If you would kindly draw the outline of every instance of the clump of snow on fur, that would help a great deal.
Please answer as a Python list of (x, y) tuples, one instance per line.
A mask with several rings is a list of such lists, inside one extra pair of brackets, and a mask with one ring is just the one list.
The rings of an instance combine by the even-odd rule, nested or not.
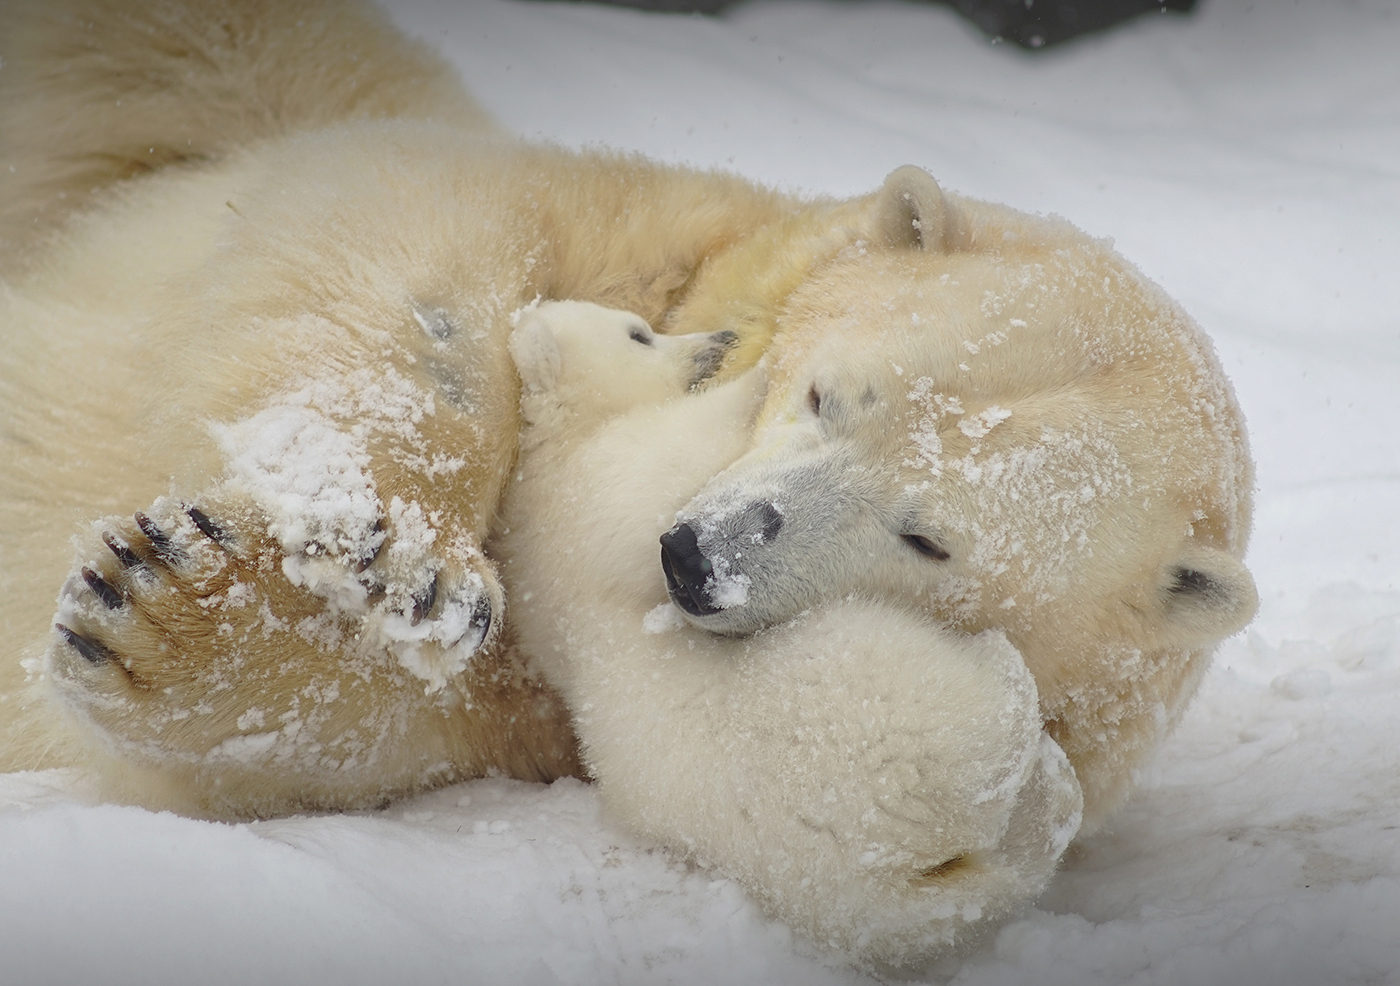
[(646, 613), (643, 619), (643, 630), (650, 634), (658, 634), (680, 629), (687, 626), (681, 611), (672, 604), (668, 602), (658, 605)]
[(975, 439), (984, 437), (997, 425), (1011, 416), (1011, 411), (994, 405), (977, 414), (972, 415), (959, 422), (959, 429), (967, 436)]
[(745, 605), (748, 601), (752, 580), (742, 573), (719, 573), (724, 558), (713, 559), (717, 573), (706, 581), (711, 603), (722, 610)]
[(945, 410), (936, 400), (944, 395), (933, 393), (934, 383), (932, 377), (922, 376), (917, 379), (907, 395), (908, 400), (915, 405), (918, 416), (911, 428), (910, 439), (915, 448), (918, 458), (905, 463), (912, 467), (925, 466), (936, 475), (941, 469), (942, 442), (938, 434), (938, 423)]
[[(330, 602), (331, 613), (364, 615), (363, 644), (387, 648), (406, 670), (425, 681), (430, 692), (442, 688), (448, 678), (462, 671), (483, 640), (485, 629), (472, 621), (488, 590), (481, 576), (471, 570), (439, 597), (435, 618), (413, 621), (414, 602), (439, 575), (444, 563), (436, 524), (419, 503), (396, 496), (384, 505), (371, 473), (371, 442), (388, 438), (412, 457), (417, 454), (427, 475), (456, 472), (462, 460), (429, 456), (416, 426), (435, 411), (433, 396), (389, 367), (306, 381), (242, 420), (211, 426), (227, 461), (227, 490), (247, 496), (266, 517), (267, 528), (285, 552), (281, 570), (292, 584), (305, 587)], [(371, 584), (360, 570), (383, 549), (382, 568), (392, 576), (382, 589), (383, 602), (371, 608)]]
[(230, 424), (214, 424), (211, 429), (224, 454), (229, 481), (267, 514), (269, 529), (287, 553), (330, 554), (368, 557), (383, 538), (377, 528), (382, 511), (369, 467), (371, 438), (391, 437), (415, 446), (421, 444), (415, 425), (435, 411), (433, 397), (390, 368), (361, 369), (339, 377), (307, 381), (296, 390), (273, 399), (262, 410)]
[(269, 531), (289, 554), (330, 552), (366, 555), (377, 545), (371, 540), (381, 508), (368, 470), (369, 459), (364, 443), (298, 394), (231, 425), (215, 427), (215, 434), (225, 454), (229, 476), (234, 486), (247, 493), (267, 515)]

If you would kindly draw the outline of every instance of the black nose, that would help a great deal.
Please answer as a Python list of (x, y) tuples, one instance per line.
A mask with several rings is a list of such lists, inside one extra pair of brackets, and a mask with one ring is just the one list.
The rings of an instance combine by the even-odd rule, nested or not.
[[(725, 608), (714, 603), (715, 582), (713, 561), (699, 547), (696, 530), (688, 523), (682, 521), (661, 537), (662, 565), (669, 593), (674, 603), (687, 613), (698, 616), (712, 615)], [(750, 504), (735, 516), (731, 516), (721, 539), (721, 552), (725, 544), (737, 549), (729, 564), (734, 565), (742, 553), (774, 540), (783, 528), (784, 520), (778, 508), (772, 503), (759, 501)]]
[(694, 616), (706, 616), (721, 611), (711, 603), (706, 584), (713, 574), (712, 564), (699, 548), (695, 530), (686, 522), (677, 525), (661, 537), (661, 559), (669, 593), (674, 603), (684, 611)]

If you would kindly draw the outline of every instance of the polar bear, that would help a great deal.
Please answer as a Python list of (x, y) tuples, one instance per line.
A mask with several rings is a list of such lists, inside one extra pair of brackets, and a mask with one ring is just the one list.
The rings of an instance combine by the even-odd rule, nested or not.
[(1022, 654), (1036, 678), (1051, 733), (1063, 746), (1084, 785), (1086, 825), (1092, 831), (1124, 796), (1134, 771), (1180, 714), (1218, 640), (1247, 624), (1258, 604), (1254, 582), (1239, 558), (1248, 524), (1251, 475), (1240, 412), (1199, 330), (1122, 260), (1062, 222), (1015, 217), (966, 200), (948, 201), (924, 172), (910, 168), (893, 176), (920, 218), (923, 247), (915, 268), (908, 255), (841, 258), (796, 288), (784, 303), (784, 328), (772, 344), (771, 385), (745, 451), (701, 489), (662, 538), (662, 562), (672, 599), (694, 626), (719, 634), (746, 635), (792, 618), (823, 600), (856, 594), (904, 604), (967, 633), (1000, 628)]
[[(694, 395), (686, 372), (658, 373), (659, 354), (637, 316), (576, 303), (555, 303), (525, 312), (509, 343), (524, 383), (521, 463), (503, 509), (501, 534), (490, 544), (511, 597), (522, 600), (517, 640), (573, 710), (585, 754), (607, 809), (623, 824), (737, 878), (774, 916), (870, 965), (908, 965), (962, 940), (1040, 892), (1079, 825), (1082, 800), (1073, 769), (1043, 726), (1033, 677), (1001, 632), (993, 630), (971, 637), (942, 630), (920, 612), (870, 599), (835, 597), (788, 622), (745, 637), (719, 636), (684, 623), (654, 565), (657, 539), (691, 495), (742, 452), (764, 388), (759, 370)], [(655, 340), (675, 351), (711, 339), (682, 336)]]
[(536, 299), (576, 299), (634, 312), (663, 334), (734, 334), (716, 379), (733, 377), (766, 353), (767, 380), (753, 427), (735, 436), (734, 460), (691, 491), (649, 567), (696, 630), (761, 642), (773, 628), (845, 598), (914, 613), (966, 637), (1001, 630), (1034, 676), (1041, 713), (1083, 787), (1085, 832), (1103, 821), (1192, 694), (1218, 641), (1249, 621), (1256, 598), (1243, 558), (1250, 522), (1252, 476), (1243, 418), (1207, 339), (1185, 314), (1111, 249), (1068, 224), (945, 193), (924, 170), (899, 168), (872, 194), (844, 201), (788, 196), (741, 180), (603, 152), (576, 153), (514, 141), (491, 129), (434, 54), (399, 37), (372, 8), (323, 0), (294, 6), (253, 0), (138, 5), (72, 0), (0, 7), (0, 320), (9, 350), (0, 367), (0, 627), (0, 769), (87, 764), (124, 799), (222, 819), (361, 806), (490, 771), (535, 780), (580, 773), (574, 717), (629, 714), (625, 693), (604, 710), (574, 708), (540, 677), (516, 633), (531, 600), (508, 599), (489, 547), (519, 451), (519, 382), (508, 348), (511, 314)]

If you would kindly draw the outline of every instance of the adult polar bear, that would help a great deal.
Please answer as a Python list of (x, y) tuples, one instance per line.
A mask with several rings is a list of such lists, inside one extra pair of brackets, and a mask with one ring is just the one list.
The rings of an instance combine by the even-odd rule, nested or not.
[[(1034, 673), (1047, 728), (1075, 765), (1090, 828), (1103, 818), (1191, 693), (1217, 640), (1247, 621), (1255, 596), (1240, 559), (1249, 525), (1249, 466), (1241, 419), (1206, 340), (1169, 301), (1113, 253), (1066, 225), (943, 194), (925, 173), (901, 168), (875, 195), (847, 202), (797, 200), (724, 176), (515, 143), (490, 132), (438, 62), (358, 6), (225, 3), (10, 5), (0, 26), (0, 244), (5, 469), (1, 473), (4, 767), (95, 763), (119, 796), (223, 818), (362, 804), (490, 770), (539, 779), (579, 770), (568, 713), (514, 651), (512, 622), (531, 618), (526, 599), (503, 621), (496, 566), (482, 550), (517, 448), (516, 382), (505, 351), (509, 314), (535, 297), (587, 299), (634, 311), (670, 332), (737, 333), (734, 367), (771, 351), (770, 381), (748, 453), (697, 498), (668, 547), (676, 596), (699, 625), (740, 633), (851, 592), (912, 607), (963, 633), (1002, 628)], [(780, 461), (818, 478), (835, 496), (803, 501)], [(70, 533), (103, 514), (141, 518), (92, 528), (72, 561)], [(773, 529), (772, 548), (741, 557), (735, 544)]]

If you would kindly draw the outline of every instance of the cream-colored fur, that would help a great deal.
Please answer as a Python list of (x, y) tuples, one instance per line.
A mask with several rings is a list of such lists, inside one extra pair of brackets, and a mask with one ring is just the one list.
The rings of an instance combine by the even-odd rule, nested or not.
[[(872, 195), (844, 202), (787, 197), (730, 176), (515, 142), (490, 129), (434, 56), (396, 36), (373, 11), (351, 3), (297, 4), (295, 16), (254, 0), (131, 4), (73, 1), (0, 5), (0, 423), (0, 770), (78, 763), (106, 780), (111, 796), (223, 818), (362, 805), (493, 770), (540, 780), (580, 771), (571, 721), (635, 715), (633, 692), (573, 707), (539, 679), (514, 639), (531, 600), (505, 597), (486, 543), (518, 453), (519, 385), (507, 348), (512, 314), (539, 299), (580, 299), (631, 311), (666, 333), (735, 333), (724, 377), (768, 354), (768, 382), (753, 430), (695, 436), (729, 469), (675, 486), (703, 578), (688, 592), (697, 626), (763, 643), (805, 609), (837, 605), (910, 614), (909, 631), (1003, 632), (1033, 673), (1042, 713), (1083, 787), (1086, 827), (1101, 822), (1195, 689), (1217, 641), (1249, 620), (1255, 591), (1243, 566), (1252, 483), (1242, 417), (1200, 330), (1125, 261), (1069, 225), (942, 193), (926, 172), (903, 167)], [(756, 731), (743, 757), (708, 776), (665, 779), (721, 801), (765, 742)], [(824, 676), (806, 677), (799, 649), (754, 669), (788, 668), (815, 709)], [(874, 740), (899, 717), (815, 720)], [(664, 780), (616, 775), (600, 744), (591, 761), (604, 788)], [(595, 581), (657, 578), (654, 556), (643, 572), (595, 571)], [(677, 456), (639, 447), (629, 469)], [(627, 529), (675, 519), (610, 515)], [(879, 794), (850, 780), (851, 807)]]
[[(1252, 478), (1241, 417), (1207, 342), (1185, 316), (1125, 262), (1069, 225), (948, 196), (917, 168), (891, 176), (920, 227), (919, 252), (839, 257), (789, 295), (772, 349), (771, 387), (746, 452), (687, 503), (674, 532), (711, 571), (690, 620), (719, 633), (747, 633), (784, 621), (822, 600), (857, 593), (907, 605), (968, 633), (1004, 630), (1035, 674), (1044, 711), (1084, 785), (1087, 827), (1096, 827), (1125, 794), (1132, 774), (1182, 712), (1218, 640), (1248, 623), (1258, 602), (1252, 579), (1239, 560), (1248, 531)], [(727, 584), (742, 586), (742, 600), (724, 599)], [(761, 530), (775, 516), (782, 521), (775, 534)]]
[(493, 125), (468, 99), (434, 52), (399, 35), (373, 6), (341, 0), (202, 0), (194, 17), (188, 3), (155, 0), (139, 3), (8, 0), (0, 7), (0, 51), (6, 96), (0, 107), (0, 225), (0, 266), (24, 262), (35, 240), (50, 232), (67, 216), (91, 206), (112, 183), (174, 167), (195, 166), (260, 141), (352, 120), (431, 119), (479, 131)]
[(520, 600), (519, 641), (574, 710), (584, 751), (609, 811), (623, 824), (738, 878), (774, 914), (810, 936), (875, 964), (907, 965), (964, 938), (1039, 893), (1078, 826), (1082, 799), (1072, 770), (1056, 743), (1043, 733), (1034, 680), (1015, 650), (997, 630), (970, 637), (941, 630), (916, 611), (874, 600), (838, 599), (747, 638), (721, 638), (682, 622), (655, 567), (656, 542), (679, 506), (742, 450), (763, 390), (758, 371), (697, 395), (657, 385), (656, 353), (618, 347), (636, 316), (578, 305), (546, 305), (526, 316), (511, 343), (525, 386), (523, 456), (503, 513), (504, 533), (491, 544), (512, 597)]
[[(100, 759), (113, 796), (224, 817), (360, 805), (490, 770), (543, 779), (579, 771), (566, 714), (514, 656), (495, 567), (480, 552), (516, 452), (518, 385), (504, 346), (511, 312), (539, 297), (594, 298), (663, 320), (712, 257), (779, 235), (774, 270), (816, 264), (858, 234), (862, 205), (794, 201), (727, 176), (663, 167), (632, 157), (521, 145), (469, 124), (477, 113), (435, 58), (393, 36), (377, 14), (349, 3), (301, 7), (294, 26), (250, 3), (121, 5), (7, 5), (0, 103), (14, 122), (0, 164), (6, 255), (0, 313), (9, 349), (1, 377), (6, 468), (0, 476), (6, 582), (0, 606), (7, 644), (0, 677), (1, 766), (11, 769)], [(161, 169), (101, 168), (129, 142), (151, 142), (151, 120), (170, 120), (169, 144), (190, 131), (173, 107), (187, 100), (218, 140)], [(126, 100), (129, 89), (165, 111), (114, 115), (106, 131), (47, 131), (47, 122)], [(167, 558), (133, 518), (137, 510), (181, 551)], [(345, 102), (340, 60), (355, 51), (357, 100)], [(212, 555), (190, 508), (229, 535)], [(93, 165), (52, 196), (70, 161)], [(88, 52), (85, 71), (65, 71), (73, 48)], [(24, 155), (47, 146), (52, 176)], [(750, 331), (738, 349), (763, 345)], [(82, 187), (81, 209), (63, 210)]]

